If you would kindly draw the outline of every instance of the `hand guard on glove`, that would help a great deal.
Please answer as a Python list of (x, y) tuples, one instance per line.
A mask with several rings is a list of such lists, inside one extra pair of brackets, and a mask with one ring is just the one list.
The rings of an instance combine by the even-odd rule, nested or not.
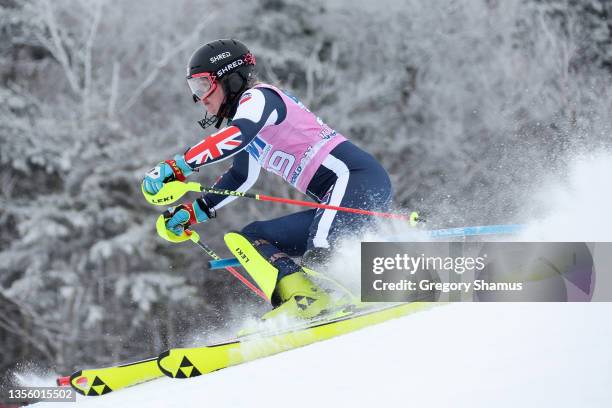
[(172, 160), (168, 160), (161, 162), (154, 168), (149, 171), (145, 176), (143, 182), (143, 188), (146, 193), (153, 195), (158, 193), (165, 183), (177, 180), (182, 181), (194, 171), (192, 169), (186, 162), (183, 155), (178, 155)]
[(184, 231), (192, 225), (204, 222), (211, 218), (215, 218), (216, 215), (214, 209), (209, 209), (202, 197), (190, 203), (187, 203), (171, 208), (164, 213), (164, 217), (166, 220), (166, 227), (168, 231), (178, 236), (182, 235)]

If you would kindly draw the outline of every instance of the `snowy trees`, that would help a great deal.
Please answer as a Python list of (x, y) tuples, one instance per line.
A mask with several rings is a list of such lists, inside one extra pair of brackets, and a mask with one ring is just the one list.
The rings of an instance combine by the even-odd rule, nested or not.
[[(16, 57), (3, 78), (1, 113), (2, 200), (0, 262), (2, 293), (20, 307), (21, 312), (31, 323), (22, 339), (34, 338), (41, 354), (64, 369), (81, 356), (73, 350), (88, 349), (88, 354), (107, 360), (126, 357), (124, 341), (135, 340), (131, 353), (146, 353), (147, 347), (163, 347), (178, 329), (176, 318), (161, 319), (168, 310), (197, 305), (199, 310), (207, 310), (183, 274), (169, 270), (172, 260), (162, 243), (155, 241), (153, 223), (155, 212), (140, 200), (139, 181), (149, 167), (184, 145), (194, 131), (163, 114), (165, 109), (176, 114), (190, 102), (185, 90), (183, 62), (210, 18), (190, 17), (180, 9), (194, 7), (188, 2), (178, 5), (162, 4), (143, 10), (116, 2), (71, 1), (58, 3), (40, 0), (8, 8), (3, 28), (13, 43), (7, 51)], [(163, 24), (170, 15), (172, 24), (184, 19), (185, 25)], [(16, 355), (10, 357), (8, 363), (24, 356)], [(179, 98), (186, 102), (177, 106)]]
[[(0, 324), (0, 337), (11, 343), (15, 354), (0, 362), (5, 365), (36, 355), (61, 369), (143, 355), (179, 341), (192, 327), (227, 324), (214, 315), (225, 302), (237, 316), (245, 312), (239, 302), (264, 307), (228, 275), (205, 270), (202, 254), (189, 245), (170, 247), (156, 238), (152, 224), (158, 212), (140, 198), (139, 183), (143, 173), (157, 162), (183, 150), (205, 136), (195, 123), (203, 111), (192, 103), (184, 80), (184, 65), (191, 51), (207, 40), (226, 37), (242, 38), (255, 52), (262, 79), (290, 89), (329, 124), (378, 157), (394, 179), (397, 206), (427, 210), (434, 224), (517, 221), (524, 195), (543, 172), (562, 169), (566, 153), (609, 143), (611, 105), (610, 86), (611, 44), (609, 27), (610, 1), (590, 1), (570, 5), (563, 1), (441, 1), (434, 7), (423, 1), (302, 2), (295, 0), (263, 0), (252, 2), (193, 1), (133, 3), (114, 0), (5, 2), (0, 13), (0, 75), (0, 306), (23, 325)], [(221, 234), (255, 220), (268, 218), (294, 210), (253, 201), (237, 201), (201, 228), (203, 237), (221, 250)], [(264, 193), (297, 197), (296, 191), (265, 173), (255, 188)], [(221, 166), (205, 167), (196, 178), (209, 184), (225, 169)]]

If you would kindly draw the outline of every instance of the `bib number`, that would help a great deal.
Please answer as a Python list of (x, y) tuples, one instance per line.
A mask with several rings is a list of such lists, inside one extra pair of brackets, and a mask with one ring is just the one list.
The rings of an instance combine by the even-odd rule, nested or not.
[(273, 153), (268, 162), (268, 168), (276, 174), (281, 175), (286, 180), (292, 167), (295, 162), (295, 157), (285, 152), (277, 151)]

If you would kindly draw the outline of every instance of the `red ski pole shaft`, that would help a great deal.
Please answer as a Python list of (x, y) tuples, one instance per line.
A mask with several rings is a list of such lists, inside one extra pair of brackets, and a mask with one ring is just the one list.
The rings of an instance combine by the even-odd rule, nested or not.
[(224, 268), (244, 284), (261, 298), (267, 302), (271, 302), (270, 301), (262, 291), (251, 283), (243, 276), (231, 266), (228, 266)]
[[(237, 270), (230, 266), (224, 268), (251, 290), (265, 301), (270, 301), (264, 293), (259, 288), (254, 285), (249, 281), (241, 274)], [(200, 240), (195, 241), (192, 241), (198, 246), (213, 259), (217, 260), (221, 259), (214, 250)], [(191, 233), (191, 231), (187, 230), (185, 231), (189, 236)]]
[(258, 200), (265, 201), (277, 202), (308, 207), (334, 210), (353, 213), (397, 219), (410, 221), (410, 216), (399, 214), (389, 213), (367, 210), (323, 204), (305, 201), (261, 195), (258, 195)]
[(211, 188), (202, 187), (201, 190), (204, 192), (215, 194), (250, 198), (262, 201), (276, 202), (307, 207), (334, 210), (381, 217), (415, 222), (418, 216), (414, 213), (408, 215), (375, 211), (346, 207), (317, 203), (306, 201), (275, 197), (258, 194), (247, 193), (230, 190), (222, 190)]
[[(232, 267), (230, 266), (224, 268), (251, 290), (260, 297), (264, 300), (269, 302), (270, 301), (264, 293), (258, 288), (250, 282), (242, 275)], [(214, 254), (211, 249), (204, 244), (199, 241), (196, 244), (202, 248), (206, 252), (210, 255), (212, 253)], [(215, 253), (215, 256), (211, 256), (216, 260), (221, 259)]]

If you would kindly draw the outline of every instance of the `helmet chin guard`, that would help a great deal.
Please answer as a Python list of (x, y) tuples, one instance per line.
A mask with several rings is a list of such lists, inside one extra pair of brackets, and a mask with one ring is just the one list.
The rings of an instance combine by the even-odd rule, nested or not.
[(216, 128), (219, 128), (223, 119), (223, 117), (219, 117), (215, 115), (210, 115), (206, 113), (204, 118), (196, 122), (204, 129), (205, 129), (213, 125), (214, 124)]

